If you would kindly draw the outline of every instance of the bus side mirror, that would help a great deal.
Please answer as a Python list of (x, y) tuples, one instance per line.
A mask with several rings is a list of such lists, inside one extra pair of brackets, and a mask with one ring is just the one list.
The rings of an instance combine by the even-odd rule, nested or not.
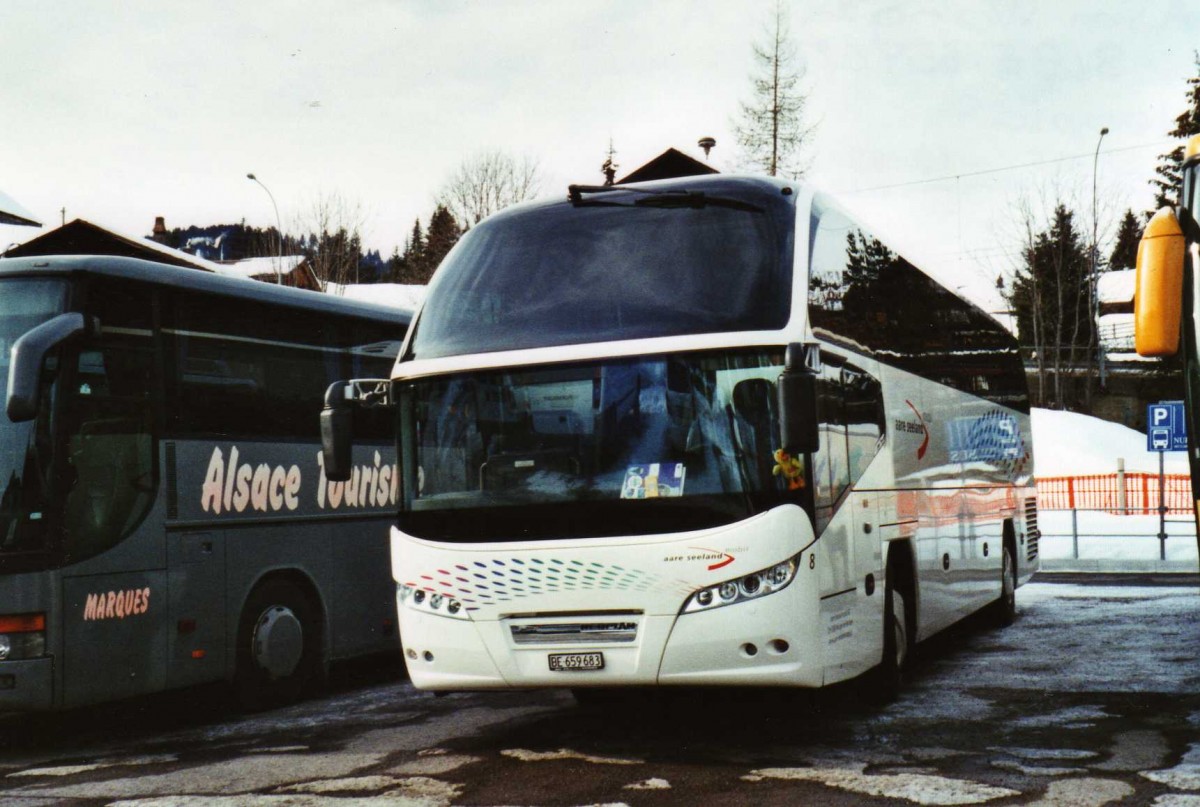
[(1156, 213), (1147, 225), (1140, 242), (1137, 255), (1134, 304), (1135, 322), (1135, 346), (1139, 355), (1150, 357), (1174, 355), (1178, 350), (1180, 331), (1185, 243), (1184, 234), (1175, 213), (1169, 208), (1163, 208)]
[(352, 464), (353, 404), (347, 397), (347, 389), (351, 386), (350, 382), (341, 381), (331, 384), (325, 395), (324, 407), (320, 415), (320, 424), (324, 470), (326, 478), (332, 481), (347, 481), (351, 478)]
[(817, 364), (819, 357), (815, 345), (805, 345), (794, 343), (787, 347), (785, 367), (777, 382), (777, 393), (782, 449), (793, 456), (817, 452), (819, 445), (819, 434), (817, 412)]
[[(11, 348), (6, 405), (6, 412), (12, 423), (32, 420), (38, 411), (41, 370), (47, 353), (56, 346), (88, 329), (88, 322), (81, 313), (64, 313), (30, 330), (15, 341)], [(92, 322), (93, 330), (98, 331), (98, 323)]]

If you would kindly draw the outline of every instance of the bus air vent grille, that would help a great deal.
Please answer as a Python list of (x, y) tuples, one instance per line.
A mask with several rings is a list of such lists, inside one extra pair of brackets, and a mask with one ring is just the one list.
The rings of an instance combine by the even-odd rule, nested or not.
[(555, 623), (512, 625), (510, 629), (514, 643), (523, 645), (532, 644), (573, 644), (626, 643), (636, 641), (638, 622), (629, 620), (602, 622)]
[(1030, 497), (1025, 500), (1026, 541), (1027, 561), (1034, 561), (1038, 556), (1040, 537), (1040, 531), (1038, 527), (1038, 519), (1036, 497)]

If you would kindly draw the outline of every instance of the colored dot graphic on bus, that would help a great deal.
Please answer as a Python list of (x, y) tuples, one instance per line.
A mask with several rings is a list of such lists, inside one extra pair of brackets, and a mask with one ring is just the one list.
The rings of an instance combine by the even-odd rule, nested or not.
[(474, 561), (472, 565), (457, 564), (452, 568), (469, 576), (460, 576), (454, 572), (442, 569), (435, 570), (436, 576), (422, 573), (412, 585), (433, 592), (453, 595), (467, 605), (468, 610), (478, 610), (478, 603), (489, 604), (505, 602), (536, 594), (561, 593), (585, 590), (648, 591), (659, 583), (658, 576), (621, 566), (576, 560), (544, 559), (492, 558), (488, 562)]

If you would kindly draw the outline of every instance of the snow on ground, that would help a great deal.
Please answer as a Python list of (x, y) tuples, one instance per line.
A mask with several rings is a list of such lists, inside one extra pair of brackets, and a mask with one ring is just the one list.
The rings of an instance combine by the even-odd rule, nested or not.
[[(1160, 521), (1157, 514), (1121, 515), (1093, 511), (1039, 510), (1039, 527), (1042, 533), (1040, 552), (1044, 569), (1071, 568), (1075, 561), (1095, 562), (1099, 571), (1147, 571), (1146, 565), (1164, 559), (1162, 570), (1194, 571), (1199, 561), (1194, 521), (1187, 515), (1170, 514), (1163, 526), (1167, 538), (1164, 545), (1159, 539)], [(1146, 450), (1146, 435), (1127, 427), (1081, 414), (1033, 408), (1032, 421), (1036, 475), (1040, 478), (1117, 473), (1117, 458), (1123, 458), (1126, 472), (1158, 473), (1159, 453)], [(1168, 474), (1188, 474), (1185, 452), (1166, 452), (1163, 471)]]
[[(1147, 435), (1119, 424), (1076, 413), (1034, 408), (1032, 413), (1035, 471), (1038, 477), (1073, 476), (1117, 473), (1117, 458), (1124, 458), (1126, 472), (1158, 473), (1158, 453), (1147, 451)], [(1170, 474), (1188, 474), (1185, 452), (1167, 452), (1165, 456), (1165, 473)]]
[[(1195, 571), (1199, 560), (1194, 522), (1181, 516), (1171, 516), (1165, 526), (1166, 542), (1159, 541), (1159, 520), (1157, 516), (1117, 516), (1101, 513), (1078, 511), (1074, 514), (1066, 510), (1041, 510), (1039, 514), (1039, 528), (1041, 532), (1040, 553), (1046, 569), (1069, 568), (1060, 562), (1078, 560), (1103, 562), (1096, 570), (1127, 571), (1151, 571), (1143, 565), (1162, 559), (1168, 562), (1162, 570)], [(1110, 562), (1126, 562), (1130, 568), (1122, 569), (1111, 566)]]

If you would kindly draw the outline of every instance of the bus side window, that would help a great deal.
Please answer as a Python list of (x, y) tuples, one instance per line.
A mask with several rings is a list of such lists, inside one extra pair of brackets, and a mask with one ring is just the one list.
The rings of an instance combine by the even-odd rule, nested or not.
[(300, 312), (275, 312), (264, 320), (260, 308), (248, 302), (198, 294), (177, 298), (169, 310), (166, 327), (170, 369), (167, 406), (168, 432), (173, 436), (212, 436), (224, 439), (294, 438), (315, 440), (319, 438), (319, 412), (327, 386), (346, 375), (332, 322)]
[(814, 460), (814, 501), (818, 534), (830, 522), (840, 498), (850, 484), (850, 478), (844, 393), (844, 388), (839, 379), (840, 369), (827, 365), (818, 381), (819, 448)]
[(877, 380), (863, 372), (855, 370), (848, 370), (843, 373), (848, 441), (850, 483), (855, 485), (865, 472), (870, 463), (882, 447), (885, 423), (881, 385)]

